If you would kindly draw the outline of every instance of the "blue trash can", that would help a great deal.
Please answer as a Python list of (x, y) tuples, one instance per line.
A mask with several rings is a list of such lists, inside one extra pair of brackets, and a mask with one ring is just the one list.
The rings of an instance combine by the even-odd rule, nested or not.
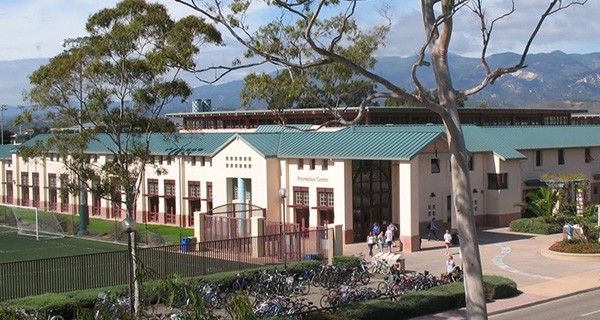
[(185, 237), (181, 239), (182, 246), (181, 247), (181, 251), (184, 252), (189, 252), (190, 250), (191, 239), (189, 237)]

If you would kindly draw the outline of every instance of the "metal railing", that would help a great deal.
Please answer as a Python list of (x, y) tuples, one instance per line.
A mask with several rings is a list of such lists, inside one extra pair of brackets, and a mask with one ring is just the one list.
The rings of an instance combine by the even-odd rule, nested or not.
[[(283, 242), (280, 234), (257, 237), (251, 237), (203, 242), (144, 248), (138, 248), (137, 253), (138, 268), (142, 268), (148, 280), (166, 279), (178, 275), (182, 277), (191, 277), (229, 271), (243, 270), (264, 265), (280, 264), (327, 256), (328, 229), (319, 229), (286, 234), (286, 238)], [(0, 263), (0, 301), (52, 292), (56, 293), (128, 284), (129, 256), (128, 250), (4, 263)]]

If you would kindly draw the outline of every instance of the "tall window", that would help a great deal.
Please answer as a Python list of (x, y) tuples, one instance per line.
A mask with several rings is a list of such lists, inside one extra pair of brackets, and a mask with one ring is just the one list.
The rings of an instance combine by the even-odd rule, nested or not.
[(29, 194), (29, 185), (28, 172), (22, 172), (21, 175), (21, 205), (25, 206), (29, 206), (30, 195)]
[(62, 212), (68, 212), (69, 210), (69, 203), (68, 182), (68, 175), (66, 174), (61, 174), (60, 177), (61, 188), (60, 195), (60, 199), (61, 203), (60, 210)]
[(194, 212), (201, 210), (201, 196), (200, 194), (201, 190), (200, 185), (200, 181), (188, 181), (188, 198), (189, 202), (188, 225), (193, 227), (194, 223)]
[(32, 206), (37, 207), (41, 206), (40, 205), (40, 184), (39, 173), (32, 173)]
[(206, 198), (207, 206), (206, 210), (208, 211), (212, 210), (213, 206), (213, 189), (212, 182), (207, 182), (206, 185)]
[(474, 158), (471, 154), (471, 156), (469, 156), (468, 163), (469, 170), (472, 171), (474, 170)]
[(298, 159), (298, 170), (303, 170), (304, 164), (304, 159)]
[(6, 200), (5, 198), (6, 203), (12, 204), (13, 202), (14, 195), (13, 182), (13, 174), (12, 170), (7, 170), (6, 173)]
[(322, 162), (322, 170), (328, 170), (328, 168), (329, 160), (327, 159), (323, 159)]
[(539, 166), (538, 167), (543, 165), (543, 154), (542, 150), (536, 150), (535, 155), (535, 166)]
[(57, 178), (56, 174), (49, 174), (48, 177), (48, 190), (49, 200), (48, 198), (49, 204), (49, 209), (52, 211), (56, 211), (57, 209), (58, 192), (57, 187)]
[(563, 165), (565, 164), (565, 160), (564, 149), (558, 149), (558, 165)]
[(147, 220), (151, 222), (157, 222), (159, 217), (159, 188), (157, 179), (148, 179), (148, 190), (147, 194), (148, 202), (148, 215)]
[(176, 196), (175, 180), (165, 180), (164, 184), (165, 212), (165, 223), (174, 224), (176, 219), (175, 220), (176, 214), (176, 209), (175, 194)]
[(327, 188), (317, 188), (318, 202), (319, 224), (324, 225), (329, 224), (334, 222), (334, 198), (333, 189)]
[(498, 173), (500, 174), (492, 173), (488, 173), (488, 189), (492, 190), (507, 189), (508, 187), (508, 173)]

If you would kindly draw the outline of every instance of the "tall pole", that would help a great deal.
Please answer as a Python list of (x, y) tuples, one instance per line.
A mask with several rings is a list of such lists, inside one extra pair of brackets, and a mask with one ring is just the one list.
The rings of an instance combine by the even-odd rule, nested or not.
[[(77, 71), (79, 72), (79, 90), (78, 94), (79, 106), (79, 110), (77, 118), (79, 125), (79, 133), (82, 134), (84, 130), (83, 119), (83, 54), (81, 50), (88, 41), (88, 37), (77, 37), (79, 38), (65, 39), (61, 45), (65, 48), (65, 52), (70, 52), (77, 55), (79, 59), (79, 67)], [(78, 207), (79, 217), (79, 228), (78, 235), (88, 235), (89, 233), (87, 229), (89, 218), (87, 199), (86, 185), (81, 176), (84, 166), (83, 159), (81, 159), (79, 165), (80, 173), (78, 177), (79, 181), (79, 203)]]
[(287, 248), (286, 235), (286, 220), (285, 203), (287, 195), (287, 189), (284, 187), (279, 190), (279, 194), (281, 198), (282, 202), (282, 248), (284, 263), (284, 268), (287, 269), (287, 253), (286, 246)]
[(0, 134), (1, 144), (4, 145), (4, 139), (3, 118), (3, 112), (8, 109), (6, 105), (1, 105), (0, 108), (1, 119), (0, 120)]

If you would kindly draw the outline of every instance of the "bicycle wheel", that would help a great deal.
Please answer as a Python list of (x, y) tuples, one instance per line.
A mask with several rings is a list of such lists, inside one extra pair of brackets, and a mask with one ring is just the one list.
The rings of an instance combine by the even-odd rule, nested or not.
[(299, 284), (298, 288), (298, 292), (302, 295), (307, 295), (310, 291), (310, 286), (308, 282), (303, 282)]
[(383, 281), (379, 283), (377, 287), (377, 290), (382, 293), (387, 293), (389, 288), (389, 286), (387, 282)]
[(330, 299), (329, 295), (325, 294), (327, 295), (323, 295), (320, 300), (320, 305), (322, 308), (326, 308), (330, 307)]
[(367, 285), (370, 281), (370, 277), (369, 273), (365, 272), (363, 272), (359, 277), (360, 282), (364, 285)]

